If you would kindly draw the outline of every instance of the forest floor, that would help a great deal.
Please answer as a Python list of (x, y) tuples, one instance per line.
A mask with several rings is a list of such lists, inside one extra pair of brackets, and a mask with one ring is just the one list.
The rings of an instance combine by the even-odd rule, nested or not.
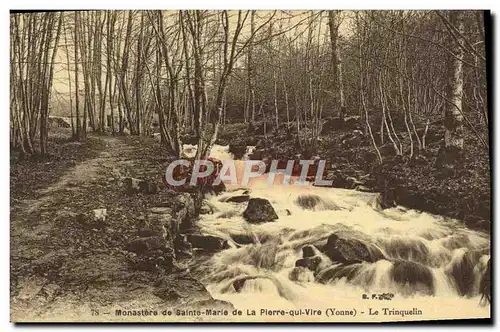
[[(210, 300), (211, 296), (200, 283), (190, 277), (188, 270), (183, 270), (181, 261), (178, 271), (169, 275), (136, 269), (130, 262), (130, 253), (125, 250), (127, 244), (135, 235), (139, 226), (144, 220), (147, 208), (158, 206), (170, 206), (174, 193), (162, 190), (155, 194), (143, 194), (127, 195), (120, 180), (127, 176), (152, 180), (160, 184), (166, 158), (158, 144), (145, 143), (143, 139), (128, 137), (90, 136), (85, 143), (75, 143), (68, 139), (52, 138), (50, 156), (43, 160), (23, 159), (11, 154), (11, 226), (10, 230), (11, 284), (11, 321), (74, 321), (151, 320), (151, 317), (115, 317), (115, 309), (152, 309), (163, 310), (171, 300), (178, 304), (187, 301)], [(108, 209), (104, 228), (89, 223), (75, 221), (75, 215), (103, 208)]]

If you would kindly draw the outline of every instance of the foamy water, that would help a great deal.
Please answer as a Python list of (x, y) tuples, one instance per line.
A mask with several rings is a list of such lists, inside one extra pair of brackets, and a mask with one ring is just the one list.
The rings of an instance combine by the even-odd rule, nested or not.
[[(465, 229), (459, 221), (401, 207), (383, 210), (378, 207), (376, 194), (340, 189), (309, 186), (303, 187), (277, 185), (278, 176), (273, 186), (269, 186), (265, 175), (252, 180), (246, 188), (235, 185), (227, 184), (228, 191), (221, 195), (208, 198), (207, 203), (212, 206), (214, 213), (200, 216), (199, 225), (203, 234), (217, 236), (228, 240), (232, 248), (217, 253), (196, 268), (212, 297), (230, 302), (237, 308), (242, 310), (267, 308), (286, 309), (312, 308), (325, 310), (329, 308), (356, 308), (360, 311), (384, 307), (406, 309), (418, 308), (424, 314), (413, 319), (490, 317), (490, 305), (480, 305), (479, 282), (489, 260), (489, 235)], [(315, 276), (313, 271), (296, 271), (295, 262), (302, 257), (302, 247), (306, 245), (322, 245), (333, 232), (355, 234), (361, 240), (374, 245), (384, 254), (385, 259), (346, 266), (332, 262), (325, 256)], [(246, 193), (252, 198), (264, 198), (269, 200), (280, 218), (275, 221), (259, 224), (247, 223), (242, 215), (247, 203), (224, 202), (228, 198)], [(455, 275), (463, 275), (470, 278), (471, 287), (466, 294), (462, 294)], [(211, 153), (213, 157), (223, 160), (231, 157), (226, 147), (215, 146)], [(338, 321), (351, 320), (388, 320), (387, 316), (372, 317), (365, 313), (356, 319), (349, 317), (336, 317)], [(300, 197), (313, 197), (318, 203), (311, 209), (304, 209), (298, 202)], [(363, 294), (370, 296), (381, 293), (394, 293), (391, 300), (362, 299)], [(245, 161), (235, 161), (239, 173)], [(187, 153), (194, 153), (195, 147), (184, 146)], [(412, 271), (401, 267), (402, 262), (416, 269)], [(240, 243), (243, 239), (253, 239), (252, 244)], [(404, 281), (422, 279), (417, 285)], [(239, 290), (234, 285), (236, 281), (243, 285)], [(409, 319), (397, 316), (390, 319)]]

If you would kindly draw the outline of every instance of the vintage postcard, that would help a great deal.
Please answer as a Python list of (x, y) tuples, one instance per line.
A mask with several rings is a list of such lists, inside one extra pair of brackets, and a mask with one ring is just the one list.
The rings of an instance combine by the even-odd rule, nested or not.
[(491, 188), (490, 169), (491, 27), (490, 11), (477, 10), (154, 10), (10, 11), (10, 317), (12, 322), (404, 322), (464, 320), (491, 321)]

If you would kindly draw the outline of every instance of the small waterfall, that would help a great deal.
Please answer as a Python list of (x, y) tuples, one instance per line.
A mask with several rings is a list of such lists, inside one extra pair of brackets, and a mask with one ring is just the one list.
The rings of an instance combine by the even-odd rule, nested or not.
[[(215, 298), (228, 301), (240, 309), (256, 307), (299, 308), (308, 305), (314, 308), (328, 308), (335, 299), (358, 301), (364, 293), (393, 293), (395, 299), (409, 307), (413, 305), (432, 310), (443, 301), (452, 301), (463, 310), (470, 310), (481, 316), (489, 312), (489, 306), (479, 306), (481, 279), (488, 266), (490, 240), (488, 235), (466, 229), (459, 221), (401, 207), (381, 210), (374, 203), (376, 194), (340, 189), (309, 186), (301, 187), (276, 185), (270, 186), (262, 179), (256, 178), (246, 189), (227, 184), (228, 191), (219, 196), (210, 197), (207, 202), (214, 207), (214, 213), (200, 216), (199, 225), (203, 234), (219, 236), (230, 241), (234, 246), (217, 254), (193, 268), (202, 276), (207, 288)], [(247, 204), (227, 201), (231, 197), (244, 195), (268, 199), (279, 217), (274, 223), (250, 224), (242, 216)], [(332, 261), (327, 249), (329, 237), (334, 232), (354, 254), (361, 249), (368, 251), (365, 260), (345, 262)], [(228, 159), (227, 147), (215, 146), (212, 153), (215, 158)], [(317, 261), (303, 266), (296, 262), (304, 258), (304, 252), (314, 252)], [(235, 161), (237, 168), (242, 168), (243, 161)]]

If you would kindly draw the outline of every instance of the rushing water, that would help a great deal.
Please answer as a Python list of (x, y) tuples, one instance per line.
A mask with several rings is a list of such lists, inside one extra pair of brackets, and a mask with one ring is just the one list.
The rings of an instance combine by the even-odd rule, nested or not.
[[(423, 311), (423, 318), (489, 317), (490, 305), (480, 305), (479, 284), (489, 258), (489, 236), (465, 228), (455, 220), (400, 207), (383, 210), (377, 206), (377, 194), (359, 192), (352, 190), (309, 186), (303, 187), (277, 185), (269, 186), (262, 176), (251, 182), (247, 189), (229, 184), (227, 193), (208, 198), (208, 204), (212, 206), (214, 213), (200, 216), (199, 225), (203, 234), (217, 236), (228, 240), (230, 247), (197, 264), (197, 268), (212, 297), (231, 302), (238, 310), (254, 309), (347, 308), (392, 307), (417, 308)], [(372, 263), (363, 262), (346, 266), (332, 262), (325, 256), (316, 272), (295, 268), (295, 262), (302, 257), (302, 248), (306, 245), (324, 245), (329, 235), (334, 233), (351, 235), (380, 249), (385, 258)], [(228, 197), (241, 195), (246, 191), (252, 197), (266, 198), (270, 201), (279, 217), (275, 222), (252, 224), (245, 221), (242, 215), (247, 203), (224, 202)], [(232, 158), (225, 147), (215, 145), (211, 156), (222, 160)], [(391, 300), (362, 299), (363, 294), (371, 294), (394, 293)], [(314, 207), (299, 204), (305, 198), (315, 201)], [(186, 146), (185, 151), (189, 154), (193, 152), (194, 147)], [(236, 161), (239, 171), (244, 161)]]

